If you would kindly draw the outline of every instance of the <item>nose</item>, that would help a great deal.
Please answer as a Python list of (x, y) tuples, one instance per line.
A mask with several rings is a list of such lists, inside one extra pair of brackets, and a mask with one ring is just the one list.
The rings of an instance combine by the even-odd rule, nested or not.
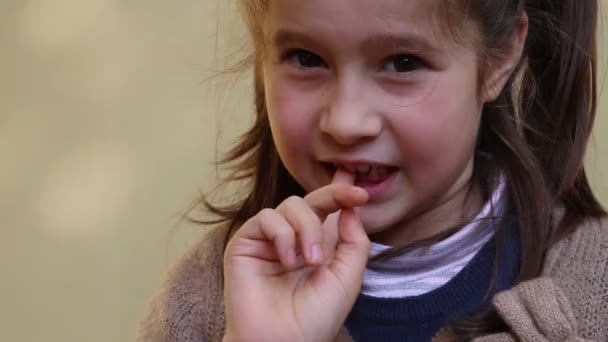
[(329, 136), (338, 143), (342, 145), (352, 145), (364, 140), (374, 138), (380, 134), (383, 126), (381, 116), (374, 111), (373, 101), (366, 94), (364, 83), (365, 81), (352, 78), (336, 79), (332, 88), (326, 94), (326, 105), (323, 113), (320, 119), (320, 128), (321, 132)]

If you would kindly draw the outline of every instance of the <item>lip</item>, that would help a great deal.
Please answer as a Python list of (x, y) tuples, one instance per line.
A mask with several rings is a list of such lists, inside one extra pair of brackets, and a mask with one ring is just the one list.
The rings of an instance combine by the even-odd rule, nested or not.
[(358, 160), (338, 159), (329, 159), (327, 160), (320, 160), (322, 163), (327, 164), (338, 164), (348, 166), (368, 165), (391, 168), (397, 168), (396, 166), (385, 163), (374, 161), (362, 159)]
[(380, 183), (375, 184), (371, 185), (357, 184), (355, 185), (366, 190), (370, 197), (370, 201), (380, 200), (382, 196), (389, 191), (393, 182), (399, 173), (395, 170), (384, 180)]

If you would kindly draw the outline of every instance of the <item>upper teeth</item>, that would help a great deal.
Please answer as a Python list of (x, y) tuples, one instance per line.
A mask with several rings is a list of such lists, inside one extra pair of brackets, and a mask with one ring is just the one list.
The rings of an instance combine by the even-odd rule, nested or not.
[(364, 164), (360, 164), (355, 166), (351, 165), (344, 165), (335, 163), (334, 167), (338, 168), (342, 168), (346, 170), (351, 173), (355, 174), (358, 179), (364, 179), (370, 181), (377, 182), (381, 181), (386, 178), (389, 173), (389, 169), (387, 167), (383, 166)]
[(372, 167), (369, 165), (359, 165), (357, 166), (356, 167), (356, 171), (360, 173), (368, 173)]
[(335, 167), (341, 167), (349, 172), (364, 175), (368, 174), (373, 175), (379, 175), (386, 174), (387, 168), (383, 166), (364, 164), (354, 166), (352, 165), (348, 165), (334, 164)]

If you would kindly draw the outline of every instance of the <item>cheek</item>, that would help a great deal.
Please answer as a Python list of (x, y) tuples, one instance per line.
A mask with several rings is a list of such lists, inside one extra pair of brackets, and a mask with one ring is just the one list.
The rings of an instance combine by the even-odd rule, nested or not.
[(394, 116), (393, 125), (401, 150), (402, 159), (411, 176), (415, 178), (443, 177), (447, 174), (461, 171), (466, 166), (473, 156), (480, 117), (481, 106), (477, 97), (475, 82), (463, 87), (463, 83), (445, 81), (438, 85), (433, 94), (426, 100)]
[(288, 86), (288, 82), (283, 82), (279, 79), (274, 79), (270, 76), (266, 81), (266, 101), (271, 128), (274, 141), (280, 156), (287, 168), (291, 170), (302, 167), (310, 153), (310, 147), (316, 127), (317, 119), (315, 113), (315, 108), (311, 105), (318, 102), (308, 94), (308, 96)]

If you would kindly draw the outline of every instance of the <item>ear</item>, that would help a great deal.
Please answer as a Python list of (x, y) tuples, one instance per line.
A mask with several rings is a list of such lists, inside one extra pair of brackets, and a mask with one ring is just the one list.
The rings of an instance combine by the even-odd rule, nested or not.
[(528, 33), (528, 15), (524, 12), (519, 21), (518, 26), (507, 41), (507, 46), (503, 49), (503, 53), (498, 56), (492, 56), (488, 64), (489, 68), (489, 73), (487, 73), (484, 82), (484, 86), (483, 99), (484, 103), (492, 102), (498, 98), (511, 75), (519, 63), (522, 56), (523, 51)]

